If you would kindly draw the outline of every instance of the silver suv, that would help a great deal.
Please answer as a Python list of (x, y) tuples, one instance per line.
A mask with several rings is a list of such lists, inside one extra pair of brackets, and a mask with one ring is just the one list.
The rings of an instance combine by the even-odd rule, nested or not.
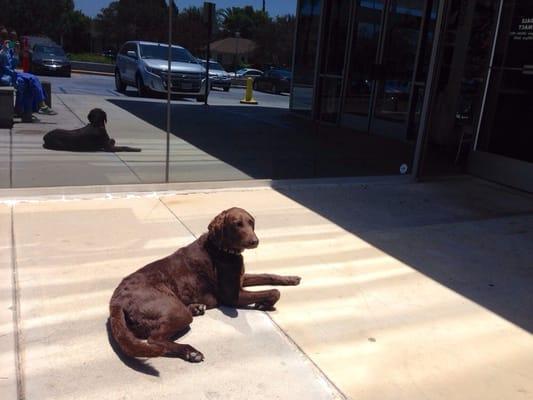
[[(115, 77), (115, 83), (117, 91), (124, 91), (128, 85), (136, 87), (140, 96), (147, 96), (154, 92), (167, 93), (168, 51), (168, 45), (159, 43), (139, 41), (130, 41), (123, 45), (116, 58)], [(199, 101), (204, 101), (205, 95), (205, 70), (190, 53), (189, 51), (182, 47), (173, 45), (172, 50), (171, 77), (171, 93), (188, 97), (194, 97)]]

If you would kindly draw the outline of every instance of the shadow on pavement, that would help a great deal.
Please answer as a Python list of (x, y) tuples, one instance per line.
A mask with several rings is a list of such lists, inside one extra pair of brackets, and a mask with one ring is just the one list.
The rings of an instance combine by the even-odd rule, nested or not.
[(219, 306), (218, 309), (221, 313), (228, 317), (233, 318), (237, 318), (238, 316), (238, 309), (234, 308), (235, 307)]
[(328, 187), (287, 188), (273, 186), (277, 191), (328, 219), (366, 242), (437, 282), (528, 331), (533, 333), (533, 245), (533, 199), (530, 195), (466, 177), (462, 179), (431, 183), (387, 185), (362, 185), (349, 190), (332, 185)]
[[(172, 104), (171, 131), (173, 135), (184, 140), (205, 152), (236, 168), (255, 179), (290, 179), (299, 178), (368, 175), (381, 175), (398, 174), (402, 163), (411, 164), (413, 144), (374, 135), (363, 134), (352, 130), (329, 126), (315, 127), (312, 122), (301, 118), (284, 109), (255, 106), (208, 106), (185, 104)], [(107, 100), (139, 118), (162, 130), (166, 130), (166, 103), (161, 102), (135, 101), (114, 98)], [(205, 180), (211, 180), (206, 175)]]

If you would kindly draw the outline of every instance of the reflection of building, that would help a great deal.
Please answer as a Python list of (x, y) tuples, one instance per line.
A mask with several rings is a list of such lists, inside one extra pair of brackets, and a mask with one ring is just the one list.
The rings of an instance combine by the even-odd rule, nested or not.
[(320, 126), (338, 127), (339, 137), (338, 146), (352, 146), (355, 156), (360, 158), (362, 173), (399, 173), (401, 160), (416, 177), (454, 172), (461, 168), (483, 177), (533, 191), (533, 44), (533, 2), (529, 0), (298, 0), (294, 55), (294, 74), (290, 109), (321, 122)]
[(231, 67), (235, 64), (239, 65), (243, 63), (248, 63), (248, 58), (255, 50), (257, 46), (252, 40), (238, 37), (234, 38), (230, 37), (228, 38), (222, 39), (211, 43), (211, 59), (215, 59), (226, 67)]

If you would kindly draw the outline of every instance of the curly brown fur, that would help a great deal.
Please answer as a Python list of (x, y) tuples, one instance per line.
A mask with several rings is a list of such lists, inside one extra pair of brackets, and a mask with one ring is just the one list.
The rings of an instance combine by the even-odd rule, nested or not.
[(252, 216), (241, 208), (231, 208), (217, 215), (209, 225), (208, 232), (200, 236), (197, 240), (166, 257), (149, 264), (125, 278), (115, 290), (110, 301), (110, 320), (113, 336), (125, 354), (134, 357), (153, 357), (163, 355), (173, 355), (191, 362), (201, 362), (205, 357), (190, 345), (174, 343), (171, 339), (175, 334), (188, 328), (194, 316), (201, 315), (208, 309), (223, 305), (245, 307), (253, 304), (260, 309), (272, 309), (280, 296), (279, 290), (273, 289), (253, 292), (244, 290), (243, 287), (257, 285), (298, 285), (301, 278), (294, 276), (282, 276), (270, 274), (245, 274), (242, 251), (257, 247), (259, 242), (254, 232), (255, 222)]

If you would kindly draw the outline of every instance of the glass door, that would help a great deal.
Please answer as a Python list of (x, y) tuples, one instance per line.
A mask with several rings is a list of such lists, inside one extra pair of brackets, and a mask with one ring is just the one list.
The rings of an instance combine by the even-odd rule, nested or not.
[(325, 122), (336, 123), (339, 117), (341, 93), (345, 66), (345, 58), (347, 50), (347, 46), (350, 16), (352, 7), (352, 2), (341, 0), (328, 0), (324, 2), (322, 22), (324, 20), (322, 28), (321, 61), (319, 72), (318, 83), (319, 87), (317, 101), (318, 119)]
[(348, 72), (343, 113), (341, 123), (345, 125), (364, 132), (368, 131), (370, 123), (370, 114), (377, 71), (378, 51), (382, 29), (385, 4), (385, 0), (376, 0), (372, 1), (358, 0), (356, 9), (352, 34), (352, 42), (350, 48)]
[(373, 112), (370, 131), (378, 134), (405, 139), (407, 120), (409, 112), (411, 93), (420, 33), (421, 33), (426, 0), (389, 0), (386, 5), (381, 44), (378, 56), (378, 64), (379, 72), (375, 86)]
[(436, 14), (435, 7), (437, 0), (359, 0), (355, 17), (348, 75), (342, 119), (342, 124), (362, 131), (403, 140), (412, 139), (407, 132), (414, 131), (423, 93), (423, 84), (428, 69), (423, 67), (427, 64)]

